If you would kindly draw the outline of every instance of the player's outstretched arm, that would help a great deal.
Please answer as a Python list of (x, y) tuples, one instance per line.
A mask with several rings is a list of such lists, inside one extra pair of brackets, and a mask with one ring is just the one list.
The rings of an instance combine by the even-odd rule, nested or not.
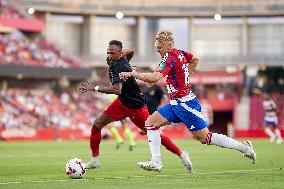
[(126, 49), (124, 50), (123, 51), (122, 57), (123, 56), (124, 57), (129, 61), (133, 58), (135, 51), (135, 49)]
[(121, 91), (122, 85), (121, 83), (116, 83), (112, 86), (107, 86), (103, 87), (96, 85), (95, 85), (92, 83), (88, 81), (88, 82), (83, 83), (79, 84), (82, 85), (78, 88), (81, 93), (84, 93), (90, 91), (94, 91), (103, 93), (108, 94), (115, 94), (120, 95)]
[(88, 81), (87, 82), (81, 83), (80, 82), (80, 87), (77, 89), (82, 93), (84, 93), (90, 91), (95, 91), (95, 87), (94, 84)]
[(119, 74), (121, 79), (124, 79), (125, 80), (130, 77), (135, 77), (137, 79), (150, 83), (155, 83), (157, 82), (165, 76), (163, 74), (158, 72), (148, 73), (139, 73), (135, 71), (131, 71), (133, 72), (122, 72)]
[(120, 83), (116, 83), (112, 86), (99, 87), (97, 91), (102, 93), (109, 94), (114, 94), (119, 95), (121, 94), (122, 84)]

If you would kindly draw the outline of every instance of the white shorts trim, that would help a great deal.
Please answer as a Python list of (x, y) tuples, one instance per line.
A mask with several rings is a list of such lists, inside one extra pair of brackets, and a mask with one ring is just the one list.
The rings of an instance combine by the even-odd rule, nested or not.
[(188, 95), (181, 98), (176, 99), (174, 100), (170, 100), (170, 104), (173, 105), (177, 105), (179, 100), (181, 102), (185, 102), (195, 99), (193, 98), (197, 98), (196, 97), (192, 92), (191, 90)]

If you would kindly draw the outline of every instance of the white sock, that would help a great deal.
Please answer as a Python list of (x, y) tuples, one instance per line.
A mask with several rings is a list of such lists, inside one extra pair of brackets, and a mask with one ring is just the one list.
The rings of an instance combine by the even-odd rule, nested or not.
[(281, 140), (282, 139), (280, 130), (277, 128), (276, 127), (275, 131), (274, 131), (276, 136), (278, 140)]
[(95, 163), (99, 163), (99, 156), (95, 156), (97, 157), (92, 157), (92, 160), (91, 161)]
[(159, 161), (160, 163), (161, 159), (161, 153), (160, 149), (161, 143), (160, 130), (147, 130), (147, 134), (148, 140), (149, 145), (152, 157), (151, 161), (152, 160), (155, 161)]
[[(275, 135), (270, 128), (266, 128), (264, 130), (265, 133), (271, 138), (275, 138)], [(276, 134), (276, 135), (278, 135)], [(276, 133), (276, 132), (275, 132)]]
[(247, 153), (248, 149), (244, 144), (240, 142), (226, 136), (222, 134), (214, 133), (212, 133), (211, 141), (212, 142), (208, 144), (213, 144), (220, 147), (224, 148), (228, 148), (237, 150), (243, 153)]

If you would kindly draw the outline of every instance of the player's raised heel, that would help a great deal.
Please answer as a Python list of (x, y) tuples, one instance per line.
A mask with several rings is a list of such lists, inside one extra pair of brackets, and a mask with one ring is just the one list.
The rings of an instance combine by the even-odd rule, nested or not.
[(87, 169), (99, 169), (100, 167), (100, 162), (97, 162), (91, 161), (87, 163), (85, 167)]
[(244, 157), (246, 157), (252, 160), (252, 163), (255, 164), (256, 162), (256, 154), (253, 148), (253, 146), (251, 142), (252, 141), (246, 140), (244, 143), (245, 147), (246, 145), (248, 149), (248, 152), (244, 154)]
[(159, 161), (148, 161), (146, 162), (138, 162), (137, 165), (141, 168), (148, 171), (159, 171), (159, 172), (161, 171), (163, 166), (161, 162)]
[(192, 164), (189, 158), (189, 155), (186, 151), (182, 151), (182, 153), (180, 157), (181, 161), (181, 162), (184, 166), (186, 171), (189, 173), (193, 172), (192, 171), (192, 167), (193, 168)]

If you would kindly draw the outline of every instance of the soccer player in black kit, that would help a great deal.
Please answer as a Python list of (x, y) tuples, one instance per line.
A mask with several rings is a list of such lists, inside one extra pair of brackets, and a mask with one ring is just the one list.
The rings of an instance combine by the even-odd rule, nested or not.
[[(82, 93), (86, 92), (91, 91), (99, 92), (109, 94), (117, 94), (118, 96), (115, 100), (98, 115), (93, 124), (90, 137), (90, 146), (92, 153), (92, 157), (91, 161), (86, 164), (86, 169), (96, 169), (100, 168), (99, 153), (99, 147), (101, 140), (101, 129), (105, 126), (114, 121), (118, 121), (123, 119), (129, 117), (132, 122), (138, 127), (142, 130), (145, 130), (145, 122), (149, 115), (147, 107), (145, 103), (145, 99), (134, 77), (131, 77), (126, 80), (121, 80), (118, 73), (125, 72), (131, 72), (132, 70), (131, 65), (128, 63), (134, 54), (134, 50), (123, 50), (122, 43), (116, 40), (111, 40), (109, 44), (107, 51), (107, 62), (109, 66), (109, 78), (112, 85), (110, 86), (96, 86), (90, 82), (82, 83), (79, 89)], [(165, 135), (161, 134), (162, 145), (163, 145), (170, 151), (174, 153), (179, 156), (183, 165), (186, 166), (189, 161), (188, 156), (184, 153)]]

